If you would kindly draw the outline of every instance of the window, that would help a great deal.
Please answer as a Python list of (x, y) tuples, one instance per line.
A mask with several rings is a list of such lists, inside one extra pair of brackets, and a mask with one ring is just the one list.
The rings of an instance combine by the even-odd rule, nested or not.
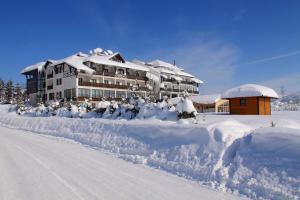
[(109, 84), (108, 80), (104, 80), (104, 84)]
[(81, 85), (83, 84), (83, 79), (81, 78), (80, 77), (78, 81), (80, 86)]
[(56, 79), (56, 85), (62, 85), (62, 79), (60, 78), (58, 79)]
[(118, 69), (118, 74), (120, 74), (124, 75), (124, 70), (122, 69)]
[(54, 100), (54, 93), (50, 93), (49, 96), (49, 100)]
[(240, 99), (240, 106), (246, 106), (246, 99)]
[(118, 81), (116, 81), (116, 85), (120, 85), (120, 82)]
[(108, 69), (106, 69), (102, 70), (106, 73), (108, 73)]
[(90, 96), (90, 89), (86, 89), (80, 88), (78, 90), (78, 96), (82, 97), (86, 97), (89, 98)]
[(126, 92), (124, 91), (116, 91), (116, 98), (125, 98), (126, 96)]
[(92, 79), (92, 84), (95, 85), (96, 85), (96, 79)]
[(102, 90), (94, 89), (92, 91), (92, 97), (94, 98), (98, 98), (102, 97), (103, 93), (103, 91)]
[(110, 97), (111, 98), (115, 98), (115, 91), (109, 90), (104, 90), (104, 97), (109, 98)]
[(63, 67), (62, 65), (57, 65), (55, 68), (55, 74), (57, 74), (62, 73)]
[(61, 92), (57, 92), (56, 95), (56, 99), (62, 99), (62, 92), (60, 91)]

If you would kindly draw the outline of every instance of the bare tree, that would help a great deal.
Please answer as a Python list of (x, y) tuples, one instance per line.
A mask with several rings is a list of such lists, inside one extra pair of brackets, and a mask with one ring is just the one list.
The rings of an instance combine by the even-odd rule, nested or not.
[(280, 93), (282, 99), (285, 95), (286, 89), (285, 91), (285, 86), (281, 85), (283, 86), (280, 86)]

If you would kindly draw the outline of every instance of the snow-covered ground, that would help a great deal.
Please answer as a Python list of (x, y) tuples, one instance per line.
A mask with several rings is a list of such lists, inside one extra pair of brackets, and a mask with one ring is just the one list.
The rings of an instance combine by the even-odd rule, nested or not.
[(126, 199), (130, 200), (137, 199), (192, 199), (241, 199), (232, 195), (210, 189), (202, 186), (196, 183), (158, 170), (154, 170), (142, 165), (136, 165), (95, 150), (67, 140), (47, 136), (47, 137), (28, 132), (0, 127), (0, 199), (11, 200), (41, 200), (53, 200), (100, 199)]
[(196, 124), (186, 120), (172, 121), (163, 121), (155, 119), (143, 120), (135, 120), (87, 119), (73, 119), (61, 117), (33, 117), (19, 116), (12, 112), (8, 112), (8, 107), (1, 105), (0, 110), (0, 124), (3, 126), (71, 139), (86, 145), (108, 151), (126, 160), (136, 163), (141, 163), (156, 168), (162, 169), (171, 173), (201, 182), (203, 184), (225, 191), (242, 194), (255, 199), (261, 198), (268, 199), (298, 199), (300, 194), (300, 112), (274, 112), (272, 116), (240, 116), (218, 115), (198, 115)]

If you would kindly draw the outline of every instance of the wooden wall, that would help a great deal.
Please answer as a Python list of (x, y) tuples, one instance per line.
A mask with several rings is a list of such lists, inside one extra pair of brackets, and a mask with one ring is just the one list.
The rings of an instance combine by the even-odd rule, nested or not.
[(271, 113), (270, 98), (266, 97), (259, 97), (259, 115), (270, 115)]
[[(269, 97), (245, 97), (241, 98), (233, 98), (229, 99), (230, 103), (230, 114), (243, 115), (269, 115), (271, 114), (270, 99)], [(245, 99), (246, 101), (246, 105), (241, 105), (240, 103), (240, 99)]]

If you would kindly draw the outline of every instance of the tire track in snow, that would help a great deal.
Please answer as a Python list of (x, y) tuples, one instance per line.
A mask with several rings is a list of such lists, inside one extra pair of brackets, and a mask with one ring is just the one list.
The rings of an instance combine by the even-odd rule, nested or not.
[(19, 146), (15, 145), (15, 147), (27, 155), (31, 158), (42, 167), (52, 175), (62, 184), (72, 192), (77, 198), (81, 200), (86, 200), (76, 191), (77, 190), (63, 178), (55, 172), (46, 164), (39, 159), (31, 153), (27, 151)]

